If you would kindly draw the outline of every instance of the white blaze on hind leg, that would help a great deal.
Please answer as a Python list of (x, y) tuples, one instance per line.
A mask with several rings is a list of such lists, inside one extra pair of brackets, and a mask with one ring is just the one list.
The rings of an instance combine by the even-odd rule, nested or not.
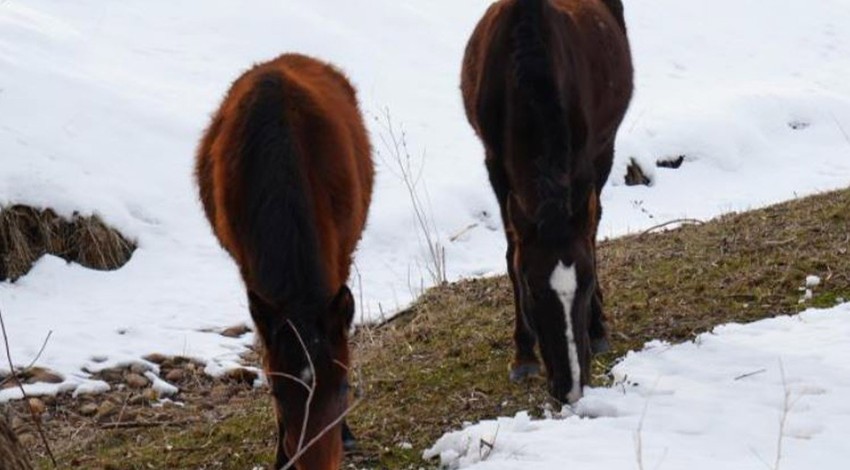
[(575, 265), (565, 266), (560, 260), (550, 276), (550, 286), (558, 297), (564, 309), (566, 324), (566, 335), (572, 382), (572, 386), (570, 391), (567, 396), (568, 402), (572, 404), (580, 399), (582, 395), (581, 384), (581, 373), (571, 313), (573, 303), (577, 288), (577, 279)]

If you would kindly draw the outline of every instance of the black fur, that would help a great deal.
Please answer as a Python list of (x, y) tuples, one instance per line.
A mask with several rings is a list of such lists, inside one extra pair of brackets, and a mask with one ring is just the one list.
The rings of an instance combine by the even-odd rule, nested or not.
[(603, 2), (608, 8), (611, 12), (623, 30), (626, 31), (626, 27), (624, 19), (624, 10), (623, 5), (621, 0), (603, 0)]
[(242, 162), (243, 206), (248, 208), (237, 229), (242, 231), (242, 238), (250, 241), (247, 247), (251, 275), (259, 289), (258, 293), (265, 301), (279, 305), (283, 302), (318, 306), (330, 297), (325, 277), (319, 262), (319, 245), (313, 216), (312, 201), (309, 190), (302, 182), (307, 180), (284, 112), (285, 102), (282, 79), (277, 75), (270, 73), (259, 77), (243, 105), (247, 107), (241, 140), (244, 144)]
[(514, 34), (515, 46), (514, 60), (516, 81), (522, 96), (526, 99), (535, 121), (533, 127), (539, 134), (539, 140), (542, 144), (542, 154), (535, 160), (536, 182), (540, 203), (536, 214), (529, 214), (538, 222), (538, 236), (543, 240), (560, 241), (568, 236), (568, 222), (571, 211), (571, 189), (566, 183), (569, 179), (569, 156), (571, 145), (567, 116), (558, 86), (547, 47), (545, 24), (548, 0), (518, 0), (518, 20)]

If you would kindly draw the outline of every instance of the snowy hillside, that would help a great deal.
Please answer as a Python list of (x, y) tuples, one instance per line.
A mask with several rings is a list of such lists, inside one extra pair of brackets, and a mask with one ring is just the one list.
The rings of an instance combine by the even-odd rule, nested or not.
[[(387, 139), (386, 109), (398, 131), (403, 126), (416, 171), (424, 165), (421, 189), (446, 252), (449, 279), (504, 272), (504, 241), (482, 160), (482, 151), (463, 116), (458, 89), (459, 66), (465, 41), (489, 0), (320, 0), (102, 1), (8, 0), (0, 4), (0, 205), (20, 203), (53, 208), (65, 215), (96, 213), (140, 244), (131, 262), (117, 272), (95, 272), (48, 257), (16, 284), (0, 284), (0, 301), (12, 341), (12, 356), (23, 365), (35, 356), (49, 330), (54, 333), (39, 363), (66, 375), (65, 389), (87, 382), (81, 367), (95, 370), (134, 360), (150, 352), (187, 355), (207, 359), (210, 373), (232, 364), (252, 337), (229, 340), (215, 331), (250, 320), (238, 274), (212, 236), (202, 216), (191, 178), (193, 151), (199, 136), (231, 81), (253, 63), (289, 51), (307, 52), (339, 64), (359, 88), (362, 108), (369, 122), (379, 170), (369, 225), (357, 257), (358, 277), (350, 283), (363, 300), (359, 320), (377, 319), (407, 304), (430, 280), (407, 193), (382, 142)], [(762, 0), (646, 0), (625, 3), (637, 70), (637, 93), (619, 138), (614, 176), (602, 196), (605, 210), (601, 235), (615, 236), (681, 217), (705, 218), (847, 185), (850, 180), (850, 34), (850, 5), (847, 1), (772, 2), (768, 13)], [(621, 179), (631, 158), (641, 163), (654, 182), (651, 187), (625, 187)], [(686, 158), (680, 170), (654, 169), (656, 159)]]
[(720, 467), (738, 470), (787, 469), (813, 469), (836, 470), (845, 468), (850, 452), (845, 442), (850, 425), (850, 409), (845, 398), (850, 391), (850, 369), (847, 365), (847, 339), (850, 335), (850, 304), (823, 311), (812, 310), (795, 317), (779, 317), (747, 325), (725, 325), (699, 337), (693, 342), (675, 346), (655, 342), (639, 353), (630, 353), (613, 371), (615, 386), (589, 390), (573, 411), (568, 409), (549, 420), (533, 421), (525, 414), (481, 423), (445, 436), (424, 454), (426, 458), (438, 457), (446, 467), (482, 470), (511, 469), (559, 470), (580, 462), (580, 468), (590, 470), (637, 469), (673, 469), (712, 470)]

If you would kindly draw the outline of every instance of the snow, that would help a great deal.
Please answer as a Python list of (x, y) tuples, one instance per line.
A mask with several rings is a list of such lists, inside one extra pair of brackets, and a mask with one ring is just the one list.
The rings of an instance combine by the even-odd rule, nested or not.
[(850, 303), (827, 310), (810, 310), (796, 316), (783, 316), (747, 325), (728, 324), (698, 337), (695, 341), (673, 346), (659, 342), (649, 343), (643, 351), (631, 353), (613, 369), (615, 385), (608, 388), (588, 388), (582, 400), (551, 419), (533, 420), (524, 412), (514, 417), (485, 421), (446, 435), (424, 454), (424, 458), (439, 458), (445, 467), (484, 470), (533, 468), (537, 470), (572, 468), (607, 470), (633, 468), (712, 470), (717, 468), (752, 469), (842, 469), (850, 455), (845, 439), (850, 429), (850, 405), (845, 398), (850, 391), (850, 369), (846, 361), (850, 331)]
[(153, 390), (156, 391), (159, 397), (167, 397), (175, 395), (179, 392), (179, 388), (161, 379), (158, 375), (151, 371), (148, 371), (143, 375), (151, 381)]
[(806, 279), (805, 284), (807, 288), (813, 288), (819, 286), (821, 282), (821, 278), (817, 276), (814, 275), (810, 275), (806, 277)]
[[(67, 380), (53, 391), (74, 387), (95, 388), (86, 372), (137, 362), (146, 354), (186, 355), (206, 361), (208, 373), (219, 374), (234, 365), (254, 336), (231, 339), (217, 334), (222, 328), (251, 321), (238, 272), (212, 236), (197, 201), (191, 174), (195, 144), (231, 81), (253, 63), (289, 51), (306, 52), (339, 64), (357, 85), (376, 151), (378, 174), (369, 223), (356, 258), (357, 276), (349, 282), (359, 300), (358, 321), (371, 321), (394, 313), (430, 285), (427, 257), (405, 187), (383, 142), (388, 138), (386, 111), (390, 113), (394, 129), (404, 133), (423, 203), (446, 253), (448, 279), (504, 273), (504, 243), (497, 207), (486, 178), (481, 147), (465, 120), (458, 91), (459, 67), (466, 39), (490, 0), (365, 0), (349, 2), (326, 0), (182, 1), (148, 0), (100, 1), (6, 0), (0, 6), (0, 206), (19, 203), (53, 208), (63, 215), (95, 213), (139, 243), (139, 248), (125, 268), (109, 273), (96, 272), (47, 256), (19, 282), (0, 284), (0, 300), (16, 365), (29, 364), (50, 330), (53, 334), (38, 364), (61, 373)], [(703, 219), (846, 186), (850, 176), (850, 61), (845, 60), (850, 44), (850, 5), (844, 0), (771, 3), (769, 14), (760, 0), (646, 0), (626, 5), (637, 75), (637, 93), (620, 134), (612, 179), (601, 196), (605, 212), (600, 235), (617, 236), (683, 217)], [(652, 180), (652, 187), (626, 187), (621, 179), (631, 159), (640, 162)], [(655, 169), (655, 160), (685, 158), (680, 170)], [(15, 394), (3, 391), (0, 402)]]

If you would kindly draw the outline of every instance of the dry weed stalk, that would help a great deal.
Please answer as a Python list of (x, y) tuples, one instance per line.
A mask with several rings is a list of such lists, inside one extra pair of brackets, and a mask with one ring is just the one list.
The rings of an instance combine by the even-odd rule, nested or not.
[(406, 133), (403, 128), (395, 126), (389, 109), (385, 109), (382, 116), (375, 118), (383, 128), (380, 138), (384, 151), (388, 154), (389, 162), (382, 151), (377, 151), (391, 172), (403, 182), (408, 193), (417, 227), (417, 235), (427, 250), (426, 269), (434, 284), (438, 286), (447, 282), (446, 259), (445, 248), (439, 238), (439, 233), (435, 224), (433, 214), (425, 202), (428, 198), (427, 187), (422, 179), (422, 174), (424, 169), (425, 153), (423, 152), (418, 170), (414, 168), (414, 160), (408, 148)]
[(11, 355), (8, 337), (2, 313), (0, 309), (0, 330), (2, 330), (3, 337), (6, 354), (10, 370), (11, 377), (13, 377), (17, 386), (21, 392), (22, 398), (27, 405), (33, 422), (43, 443), (54, 468), (58, 467), (57, 462), (41, 425), (41, 421), (32, 406), (28, 404), (29, 398), (19, 378), (13, 363)]

